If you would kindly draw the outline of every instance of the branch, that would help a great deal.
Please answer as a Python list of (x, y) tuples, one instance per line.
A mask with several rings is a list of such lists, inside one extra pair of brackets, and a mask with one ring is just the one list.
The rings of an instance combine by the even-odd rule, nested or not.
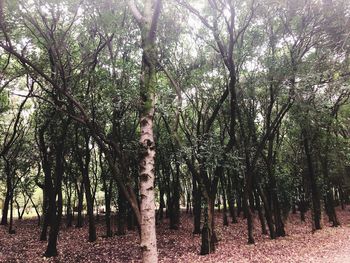
[(144, 20), (145, 22), (145, 19), (139, 10), (134, 1), (135, 0), (130, 0), (128, 3), (128, 5), (133, 16), (139, 25), (140, 26), (143, 22)]
[(149, 34), (149, 38), (152, 40), (154, 40), (156, 35), (157, 26), (159, 17), (160, 16), (161, 4), (161, 0), (156, 0), (152, 18), (150, 30)]
[(33, 85), (32, 85), (29, 92), (25, 98), (20, 105), (20, 106), (16, 115), (11, 138), (6, 142), (6, 139), (4, 142), (3, 148), (0, 152), (0, 156), (6, 155), (17, 138), (17, 131), (21, 117), (21, 114), (24, 107), (33, 90)]
[(200, 12), (193, 7), (185, 0), (176, 0), (179, 4), (183, 6), (187, 9), (192, 13), (197, 16), (206, 27), (211, 30), (214, 30), (213, 26), (209, 24), (209, 23), (206, 18), (201, 15)]

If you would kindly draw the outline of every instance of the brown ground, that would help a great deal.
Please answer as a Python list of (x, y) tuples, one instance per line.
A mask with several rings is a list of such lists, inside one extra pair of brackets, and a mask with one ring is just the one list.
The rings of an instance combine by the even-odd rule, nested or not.
[[(286, 225), (287, 237), (271, 240), (266, 236), (261, 236), (259, 221), (255, 221), (255, 231), (256, 245), (246, 245), (246, 222), (241, 218), (238, 224), (231, 224), (227, 227), (222, 226), (221, 214), (217, 216), (217, 233), (220, 240), (216, 252), (210, 255), (204, 256), (198, 255), (200, 244), (200, 236), (192, 236), (192, 219), (189, 215), (183, 214), (181, 227), (179, 231), (169, 230), (166, 220), (157, 227), (159, 258), (161, 262), (260, 262), (338, 262), (350, 263), (350, 212), (348, 208), (344, 211), (338, 211), (339, 216), (342, 226), (337, 228), (328, 227), (328, 222), (324, 219), (324, 226), (322, 230), (312, 233), (310, 219), (308, 218), (306, 223), (301, 223), (298, 215), (291, 215)], [(80, 229), (63, 227), (59, 239), (59, 256), (54, 259), (47, 259), (42, 257), (47, 243), (38, 241), (40, 230), (32, 220), (26, 220), (15, 223), (17, 234), (9, 235), (6, 227), (0, 225), (0, 262), (76, 262), (100, 262), (140, 262), (140, 252), (138, 248), (138, 235), (134, 232), (128, 232), (126, 236), (116, 236), (108, 239), (103, 237), (105, 231), (102, 220), (98, 227), (98, 240), (93, 243), (87, 242), (87, 227)]]

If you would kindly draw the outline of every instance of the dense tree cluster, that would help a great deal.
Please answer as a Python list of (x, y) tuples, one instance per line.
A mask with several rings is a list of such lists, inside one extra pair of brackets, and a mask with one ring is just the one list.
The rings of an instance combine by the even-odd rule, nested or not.
[[(139, 231), (143, 262), (157, 262), (156, 223), (168, 216), (171, 229), (177, 230), (181, 225), (180, 210), (193, 214), (193, 233), (202, 235), (200, 254), (213, 253), (218, 243), (214, 213), (220, 209), (225, 225), (236, 223), (241, 214), (247, 220), (248, 243), (254, 243), (254, 231), (261, 231), (272, 239), (287, 235), (284, 224), (289, 213), (299, 212), (302, 221), (308, 209), (312, 211), (313, 230), (322, 229), (321, 214), (325, 213), (334, 227), (340, 225), (335, 208), (338, 204), (344, 208), (350, 197), (350, 7), (347, 0), (206, 0), (149, 0), (141, 1), (113, 0), (32, 0), (0, 0), (0, 146), (1, 190), (4, 194), (1, 225), (9, 225), (9, 233), (15, 233), (13, 226), (14, 207), (18, 212), (18, 219), (22, 217), (27, 206), (35, 209), (41, 228), (40, 240), (48, 240), (45, 257), (57, 256), (57, 239), (61, 225), (83, 227), (83, 210), (87, 213), (89, 228), (88, 241), (93, 242), (97, 239), (95, 222), (103, 210), (107, 237), (125, 234), (127, 229)], [(254, 213), (258, 215), (261, 226), (254, 227)]]

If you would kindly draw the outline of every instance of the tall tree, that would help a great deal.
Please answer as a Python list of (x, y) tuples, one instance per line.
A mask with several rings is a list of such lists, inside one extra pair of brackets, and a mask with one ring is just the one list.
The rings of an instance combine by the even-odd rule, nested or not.
[(141, 205), (140, 203), (141, 221), (141, 245), (143, 262), (158, 262), (155, 223), (155, 201), (154, 197), (155, 161), (155, 155), (156, 151), (155, 146), (153, 121), (155, 109), (155, 93), (157, 85), (157, 56), (156, 37), (158, 21), (161, 9), (161, 0), (148, 0), (144, 2), (143, 13), (141, 13), (133, 1), (129, 2), (130, 9), (139, 26), (141, 32), (142, 50), (143, 50), (140, 83), (140, 95), (141, 99), (140, 112), (140, 161), (139, 166)]

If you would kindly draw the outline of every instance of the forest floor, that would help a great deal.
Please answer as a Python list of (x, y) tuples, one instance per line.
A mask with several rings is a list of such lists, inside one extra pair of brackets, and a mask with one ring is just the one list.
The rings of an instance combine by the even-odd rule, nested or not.
[[(330, 227), (326, 219), (323, 220), (323, 229), (313, 233), (309, 214), (305, 223), (301, 222), (298, 214), (291, 214), (286, 223), (287, 237), (270, 240), (268, 236), (261, 235), (259, 220), (255, 219), (255, 245), (248, 245), (246, 237), (246, 220), (240, 218), (238, 224), (231, 224), (227, 227), (222, 226), (222, 215), (217, 213), (217, 233), (219, 240), (216, 253), (205, 256), (199, 256), (200, 242), (200, 235), (192, 235), (192, 216), (182, 213), (180, 230), (170, 230), (166, 220), (157, 226), (157, 232), (159, 255), (160, 262), (184, 262), (188, 263), (201, 262), (293, 262), (342, 262), (346, 263), (350, 262), (350, 211), (348, 207), (345, 211), (337, 210), (342, 226), (335, 228)], [(130, 231), (124, 236), (115, 236), (111, 238), (103, 238), (104, 232), (103, 219), (98, 223), (98, 240), (93, 243), (87, 242), (87, 226), (79, 229), (62, 227), (58, 242), (59, 257), (48, 259), (42, 256), (47, 243), (38, 241), (40, 230), (34, 220), (15, 221), (16, 234), (9, 235), (6, 227), (0, 225), (0, 262), (31, 262), (35, 263), (44, 262), (85, 262), (140, 262), (140, 251), (138, 247), (138, 233)]]

